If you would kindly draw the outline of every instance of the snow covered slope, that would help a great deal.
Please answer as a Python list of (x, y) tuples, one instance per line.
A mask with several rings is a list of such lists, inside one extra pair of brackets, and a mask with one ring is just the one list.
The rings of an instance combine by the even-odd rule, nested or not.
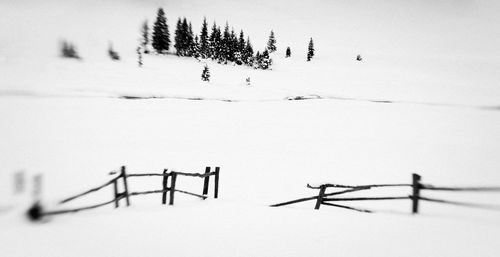
[[(352, 204), (376, 210), (376, 214), (362, 214), (326, 206), (315, 212), (311, 202), (279, 208), (269, 208), (270, 204), (316, 194), (316, 190), (307, 189), (305, 184), (326, 182), (346, 184), (409, 183), (413, 171), (421, 174), (424, 182), (440, 185), (500, 185), (500, 111), (499, 67), (500, 63), (499, 4), (494, 1), (229, 1), (152, 1), (32, 1), (0, 1), (0, 162), (0, 256), (364, 256), (499, 256), (500, 212), (423, 203), (420, 215), (411, 216), (409, 201)], [(43, 224), (29, 224), (22, 215), (31, 200), (30, 190), (21, 195), (12, 195), (12, 173), (23, 168), (28, 175), (43, 173), (43, 201), (48, 209), (58, 209), (56, 201), (109, 180), (108, 172), (124, 164), (132, 172), (158, 172), (166, 168), (199, 173), (206, 165), (221, 166), (221, 198), (202, 201), (179, 195), (174, 207), (160, 206), (159, 196), (132, 198), (132, 207), (116, 209), (109, 207), (54, 218)], [(263, 49), (271, 28), (276, 32), (278, 47), (272, 72), (168, 56), (146, 56), (142, 70), (137, 67), (135, 52), (141, 22), (147, 18), (152, 21), (158, 6), (164, 6), (171, 29), (178, 16), (186, 16), (198, 32), (203, 16), (222, 25), (226, 20), (237, 30), (241, 28), (250, 36), (256, 50)], [(449, 199), (500, 204), (498, 194), (434, 193), (427, 195)], [(75, 43), (84, 60), (78, 61), (58, 58), (57, 47), (60, 39), (67, 39)], [(111, 192), (104, 191), (71, 205), (78, 206), (110, 200)], [(132, 190), (159, 187), (159, 181), (138, 179), (131, 182)], [(304, 61), (309, 37), (314, 37), (317, 53), (312, 62)], [(124, 59), (113, 63), (105, 53), (110, 40)], [(204, 62), (210, 66), (213, 81), (207, 84), (199, 80)], [(196, 191), (200, 189), (200, 181), (179, 180), (179, 188)], [(405, 189), (373, 192), (380, 195), (406, 195), (411, 193)], [(292, 47), (292, 59), (283, 59), (286, 46)], [(300, 96), (313, 100), (286, 101)], [(245, 77), (251, 77), (252, 86), (245, 86)], [(358, 53), (365, 58), (361, 63), (354, 60)], [(123, 96), (149, 98), (129, 100)]]

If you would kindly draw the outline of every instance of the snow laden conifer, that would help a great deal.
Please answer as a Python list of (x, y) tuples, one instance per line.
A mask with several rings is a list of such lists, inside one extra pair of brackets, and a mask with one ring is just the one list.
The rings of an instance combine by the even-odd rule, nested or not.
[(261, 55), (259, 51), (257, 51), (255, 55), (256, 56), (252, 58), (252, 65), (251, 65), (254, 69), (258, 69), (260, 68), (261, 58), (262, 60)]
[(198, 36), (196, 35), (192, 46), (190, 52), (191, 50), (192, 57), (196, 58), (194, 59), (199, 59), (201, 57), (200, 44)]
[(265, 49), (262, 54), (260, 59), (259, 66), (260, 69), (266, 70), (270, 68), (272, 64), (272, 60), (269, 55), (269, 53), (267, 49)]
[(244, 48), (242, 59), (243, 57), (243, 61), (246, 65), (251, 66), (253, 65), (253, 57), (254, 53), (252, 45), (250, 41), (250, 40), (249, 36), (246, 41), (245, 50)]
[(221, 51), (222, 49), (221, 57), (223, 58), (220, 58), (221, 63), (227, 64), (227, 62), (230, 58), (231, 48), (231, 34), (229, 30), (229, 26), (227, 22), (226, 23), (223, 34), (222, 40)]
[(314, 50), (315, 52), (314, 45), (312, 37), (309, 42), (308, 49), (307, 57), (307, 61), (310, 61), (314, 55)]
[(276, 41), (275, 36), (273, 31), (271, 30), (269, 38), (267, 44), (267, 48), (270, 54), (276, 51), (277, 49), (276, 45)]
[(157, 13), (157, 17), (153, 27), (152, 40), (152, 45), (156, 52), (162, 54), (162, 53), (166, 53), (169, 49), (170, 43), (170, 36), (164, 10), (161, 8), (159, 8)]
[(201, 58), (208, 58), (209, 56), (209, 45), (208, 30), (206, 18), (204, 18), (201, 31), (200, 33), (199, 44), (199, 49)]
[(205, 65), (203, 70), (202, 73), (201, 77), (202, 81), (206, 81), (209, 82), (210, 80), (210, 73), (209, 69), (207, 65)]
[(140, 45), (144, 52), (144, 53), (148, 54), (149, 52), (148, 46), (150, 42), (149, 41), (149, 29), (148, 22), (149, 21), (145, 20), (142, 25), (141, 28), (141, 34)]
[(238, 46), (238, 39), (235, 32), (234, 33), (234, 29), (231, 30), (230, 39), (228, 61), (232, 62), (236, 62), (236, 58)]

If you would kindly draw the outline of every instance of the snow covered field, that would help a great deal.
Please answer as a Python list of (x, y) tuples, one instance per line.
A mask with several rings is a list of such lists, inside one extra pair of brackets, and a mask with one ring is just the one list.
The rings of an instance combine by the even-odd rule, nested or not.
[[(270, 204), (316, 194), (316, 190), (306, 189), (306, 183), (330, 182), (344, 184), (409, 183), (413, 172), (419, 173), (427, 183), (446, 186), (463, 185), (500, 185), (500, 87), (500, 37), (497, 26), (499, 5), (492, 1), (323, 1), (217, 1), (46, 1), (0, 1), (0, 242), (0, 256), (362, 256), (499, 256), (500, 212), (470, 209), (424, 202), (419, 216), (410, 215), (410, 201), (351, 204), (376, 210), (376, 214), (365, 214), (324, 206), (317, 212), (312, 202), (271, 209)], [(23, 168), (29, 175), (43, 173), (43, 199), (47, 209), (58, 209), (57, 201), (109, 180), (108, 172), (126, 164), (130, 173), (159, 172), (165, 168), (201, 173), (206, 165), (221, 167), (220, 198), (203, 201), (183, 195), (176, 196), (176, 206), (162, 206), (158, 195), (131, 198), (132, 207), (115, 209), (110, 206), (77, 214), (57, 216), (42, 224), (31, 224), (22, 216), (31, 198), (29, 192), (21, 196), (12, 196), (12, 173)], [(171, 30), (178, 15), (192, 20), (196, 33), (203, 17), (222, 25), (226, 20), (249, 34), (256, 50), (263, 48), (270, 30), (276, 31), (279, 49), (272, 72), (219, 65), (208, 60), (213, 80), (207, 85), (199, 80), (204, 62), (170, 56), (146, 56), (143, 69), (137, 68), (135, 56), (139, 26), (144, 18), (152, 20), (158, 5), (165, 8)], [(428, 193), (448, 199), (500, 204), (500, 194), (448, 193)], [(74, 41), (83, 57), (82, 62), (57, 58), (57, 43), (62, 37)], [(81, 206), (111, 199), (110, 189), (68, 205)], [(132, 190), (154, 189), (161, 181), (138, 178), (130, 182)], [(305, 62), (307, 40), (313, 36), (318, 54), (312, 63)], [(124, 60), (118, 63), (110, 62), (105, 52), (110, 39)], [(179, 188), (199, 192), (202, 181), (180, 178)], [(373, 192), (373, 194), (409, 194), (406, 189)], [(296, 95), (322, 99), (298, 101), (284, 101)], [(283, 59), (284, 48), (290, 44), (293, 58)], [(153, 99), (129, 100), (121, 96), (157, 97)], [(359, 52), (366, 59), (361, 63), (353, 61)], [(245, 86), (245, 77), (252, 77), (252, 87)]]

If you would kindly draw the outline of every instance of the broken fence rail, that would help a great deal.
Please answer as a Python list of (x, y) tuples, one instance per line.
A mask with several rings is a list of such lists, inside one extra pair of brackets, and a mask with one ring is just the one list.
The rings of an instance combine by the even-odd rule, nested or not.
[[(321, 205), (331, 206), (363, 212), (371, 213), (375, 211), (353, 207), (337, 204), (337, 202), (358, 201), (400, 200), (412, 200), (412, 213), (417, 215), (419, 208), (420, 200), (432, 202), (460, 206), (496, 210), (500, 210), (500, 205), (485, 204), (456, 201), (451, 201), (442, 199), (438, 199), (420, 196), (420, 190), (427, 190), (440, 191), (461, 192), (500, 192), (500, 187), (439, 187), (428, 184), (420, 184), (421, 176), (417, 174), (412, 174), (412, 184), (376, 184), (353, 186), (349, 185), (331, 184), (324, 184), (317, 186), (312, 186), (307, 183), (307, 187), (313, 189), (319, 189), (318, 195), (293, 200), (271, 205), (271, 207), (278, 207), (307, 201), (316, 200), (315, 209), (319, 209)], [(341, 198), (333, 196), (349, 193), (376, 188), (381, 188), (383, 187), (411, 187), (412, 191), (412, 195), (402, 196), (372, 197), (347, 197)], [(327, 193), (326, 190), (329, 188), (341, 188), (345, 190)]]
[[(93, 209), (115, 203), (115, 208), (118, 208), (120, 200), (125, 199), (127, 206), (130, 206), (130, 196), (144, 195), (162, 193), (162, 204), (166, 204), (167, 196), (169, 192), (169, 205), (173, 205), (175, 193), (181, 193), (197, 197), (205, 200), (208, 196), (210, 176), (214, 176), (214, 198), (218, 198), (219, 183), (220, 167), (215, 167), (215, 170), (211, 172), (211, 167), (206, 167), (205, 173), (189, 173), (172, 171), (170, 172), (166, 169), (161, 173), (126, 174), (126, 166), (122, 166), (119, 175), (102, 185), (91, 189), (65, 199), (59, 202), (60, 205), (82, 197), (91, 193), (96, 192), (113, 184), (113, 199), (103, 203), (77, 208), (61, 210), (47, 211), (41, 211), (40, 216), (46, 216), (77, 212), (85, 210)], [(128, 178), (135, 177), (148, 177), (150, 176), (156, 176), (163, 177), (162, 186), (162, 190), (153, 190), (137, 192), (129, 192), (128, 185)], [(202, 195), (178, 189), (176, 186), (177, 176), (198, 177), (204, 179)], [(119, 192), (118, 185), (121, 180), (122, 184), (123, 192)]]

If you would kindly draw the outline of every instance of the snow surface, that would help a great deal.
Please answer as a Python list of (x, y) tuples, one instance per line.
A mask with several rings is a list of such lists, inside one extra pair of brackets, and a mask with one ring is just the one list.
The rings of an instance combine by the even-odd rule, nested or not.
[[(499, 4), (494, 1), (203, 1), (0, 1), (0, 182), (0, 256), (374, 256), (499, 256), (500, 212), (422, 203), (421, 215), (410, 215), (410, 201), (356, 203), (352, 205), (377, 210), (376, 214), (365, 214), (324, 206), (316, 212), (311, 202), (271, 209), (270, 204), (316, 194), (316, 190), (307, 189), (305, 184), (327, 182), (344, 184), (409, 183), (413, 172), (421, 174), (424, 182), (439, 185), (500, 185), (500, 111), (500, 72)], [(48, 209), (59, 209), (57, 201), (110, 180), (109, 172), (125, 164), (131, 173), (159, 172), (166, 168), (189, 172), (202, 172), (206, 165), (221, 166), (220, 199), (201, 200), (178, 194), (175, 206), (161, 206), (159, 195), (131, 198), (132, 206), (115, 210), (111, 206), (76, 214), (57, 216), (41, 224), (31, 224), (22, 216), (32, 198), (29, 191), (22, 195), (12, 195), (12, 174), (23, 169), (28, 175), (43, 174), (43, 202)], [(279, 48), (272, 71), (263, 71), (168, 56), (145, 56), (143, 69), (137, 68), (135, 52), (141, 22), (147, 17), (151, 22), (158, 6), (164, 6), (172, 29), (178, 16), (187, 16), (197, 31), (203, 17), (222, 25), (226, 21), (249, 34), (256, 50), (263, 49), (270, 29), (275, 31)], [(451, 193), (424, 193), (430, 197), (499, 204), (499, 194)], [(67, 39), (75, 43), (84, 60), (78, 61), (58, 58), (57, 48), (59, 39)], [(149, 178), (135, 178), (129, 182), (132, 190), (157, 189), (162, 181)], [(110, 200), (111, 193), (109, 189), (67, 205), (80, 206)], [(200, 192), (201, 180), (180, 177), (178, 188)], [(309, 36), (314, 38), (317, 54), (312, 63), (304, 62)], [(124, 59), (113, 63), (105, 53), (110, 40)], [(408, 195), (408, 189), (377, 190), (368, 195)], [(212, 80), (207, 85), (199, 77), (205, 62), (211, 69)], [(292, 47), (292, 59), (283, 59), (286, 46)], [(363, 63), (354, 61), (357, 54), (363, 55)], [(246, 86), (245, 77), (251, 77), (252, 85)], [(287, 101), (298, 97), (311, 100)], [(146, 99), (129, 100), (126, 96)]]

